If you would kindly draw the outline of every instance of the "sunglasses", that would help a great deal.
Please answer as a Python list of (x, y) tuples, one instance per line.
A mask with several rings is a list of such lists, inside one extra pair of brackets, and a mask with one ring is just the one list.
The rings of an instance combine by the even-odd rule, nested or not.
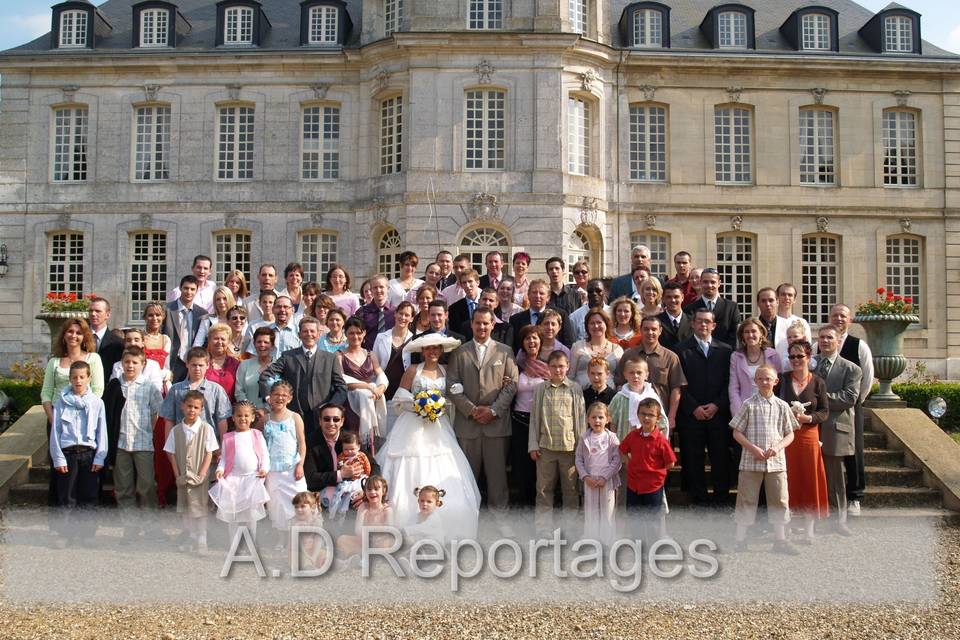
[(342, 421), (342, 417), (322, 416), (321, 419), (322, 422), (338, 422)]
[(801, 360), (807, 357), (806, 355), (796, 354), (792, 354), (794, 355), (789, 355), (788, 358), (790, 360)]
[(575, 275), (587, 275), (588, 272), (584, 270), (574, 270), (573, 273)]

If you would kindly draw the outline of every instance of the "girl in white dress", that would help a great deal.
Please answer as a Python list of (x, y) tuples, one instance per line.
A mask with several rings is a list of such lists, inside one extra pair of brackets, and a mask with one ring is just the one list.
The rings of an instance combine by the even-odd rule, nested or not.
[[(263, 434), (267, 444), (271, 467), (266, 479), (266, 487), (270, 498), (268, 509), (273, 527), (278, 531), (287, 531), (289, 519), (294, 518), (294, 506), (292, 500), (298, 493), (307, 491), (303, 467), (306, 450), (303, 422), (300, 416), (286, 407), (293, 397), (292, 387), (288, 382), (281, 380), (272, 385), (268, 399), (270, 410), (263, 430)], [(279, 539), (284, 541), (286, 536), (281, 535)], [(282, 541), (278, 546), (282, 547)]]
[(443, 391), (445, 387), (445, 370), (439, 363), (440, 355), (459, 346), (459, 341), (439, 334), (426, 334), (408, 344), (406, 350), (422, 353), (423, 362), (406, 370), (393, 401), (400, 404), (400, 415), (376, 457), (383, 475), (389, 481), (397, 526), (404, 527), (416, 524), (419, 510), (415, 489), (429, 485), (445, 488), (444, 507), (435, 514), (447, 540), (476, 538), (480, 496), (472, 470), (457, 441), (449, 420), (445, 413), (434, 422), (415, 413), (413, 402), (417, 394), (423, 391)]

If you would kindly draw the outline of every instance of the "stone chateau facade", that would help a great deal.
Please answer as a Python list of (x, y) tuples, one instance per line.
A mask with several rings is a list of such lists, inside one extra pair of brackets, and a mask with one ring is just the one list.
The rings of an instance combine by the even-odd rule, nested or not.
[(727, 293), (749, 314), (757, 288), (791, 280), (801, 289), (802, 315), (819, 324), (833, 302), (860, 303), (882, 285), (917, 299), (922, 320), (906, 337), (908, 356), (925, 359), (938, 374), (960, 378), (960, 57), (921, 41), (921, 16), (895, 3), (876, 15), (847, 0), (750, 0), (728, 5), (705, 0), (624, 1), (620, 0), (250, 0), (109, 1), (99, 6), (76, 0), (52, 6), (50, 34), (0, 54), (0, 241), (7, 246), (9, 271), (0, 280), (0, 370), (26, 355), (45, 353), (45, 325), (34, 318), (47, 291), (97, 292), (114, 302), (114, 325), (136, 324), (143, 304), (173, 286), (198, 252), (213, 255), (218, 278), (234, 267), (253, 275), (259, 263), (299, 260), (316, 279), (334, 262), (343, 263), (358, 281), (375, 271), (391, 271), (403, 247), (430, 258), (439, 248), (470, 252), (478, 263), (488, 249), (530, 252), (537, 273), (549, 255), (589, 259), (595, 273), (611, 277), (627, 269), (631, 244), (647, 243), (660, 270), (669, 269), (673, 252), (686, 248), (698, 266), (719, 266)]

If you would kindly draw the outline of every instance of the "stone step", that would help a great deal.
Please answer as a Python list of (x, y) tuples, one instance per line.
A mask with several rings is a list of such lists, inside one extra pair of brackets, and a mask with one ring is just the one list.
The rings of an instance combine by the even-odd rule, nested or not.
[(885, 449), (887, 446), (887, 439), (885, 434), (874, 432), (864, 432), (864, 447), (868, 449)]
[[(48, 506), (49, 479), (43, 479), (40, 481), (33, 481), (22, 484), (10, 490), (9, 499), (9, 504), (15, 506)], [(112, 484), (105, 484), (102, 489), (101, 494), (101, 506), (113, 506), (115, 503), (113, 497), (113, 488)]]
[(907, 467), (891, 466), (865, 466), (865, 477), (867, 486), (919, 487), (923, 487), (923, 475), (921, 471)]
[(924, 487), (869, 486), (868, 484), (861, 504), (865, 507), (872, 508), (907, 507), (915, 508), (922, 507), (942, 507), (942, 497), (939, 491)]
[(877, 449), (867, 448), (864, 452), (865, 466), (884, 466), (889, 467), (900, 466), (904, 466), (904, 456), (903, 452), (884, 449)]
[(32, 483), (41, 482), (45, 483), (50, 481), (49, 480), (51, 470), (49, 466), (44, 465), (42, 466), (31, 466), (29, 470), (29, 482)]

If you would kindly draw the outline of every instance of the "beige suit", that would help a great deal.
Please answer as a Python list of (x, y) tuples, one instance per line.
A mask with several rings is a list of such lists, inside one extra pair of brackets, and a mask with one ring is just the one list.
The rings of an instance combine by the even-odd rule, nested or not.
[(861, 368), (837, 355), (825, 379), (830, 411), (829, 416), (820, 426), (820, 436), (830, 504), (836, 510), (840, 523), (846, 522), (847, 511), (846, 480), (844, 457), (854, 453), (854, 407), (858, 399), (862, 374)]
[[(476, 343), (472, 340), (463, 344), (450, 355), (446, 373), (447, 396), (455, 405), (454, 429), (461, 447), (465, 454), (477, 479), (485, 471), (489, 507), (496, 509), (506, 508), (509, 494), (506, 471), (506, 459), (511, 431), (510, 406), (517, 387), (518, 371), (509, 347), (489, 339), (482, 362), (478, 362)], [(471, 418), (471, 413), (477, 406), (487, 406), (495, 412), (497, 418), (485, 425)], [(456, 385), (462, 385), (462, 392), (454, 394), (451, 390)]]

